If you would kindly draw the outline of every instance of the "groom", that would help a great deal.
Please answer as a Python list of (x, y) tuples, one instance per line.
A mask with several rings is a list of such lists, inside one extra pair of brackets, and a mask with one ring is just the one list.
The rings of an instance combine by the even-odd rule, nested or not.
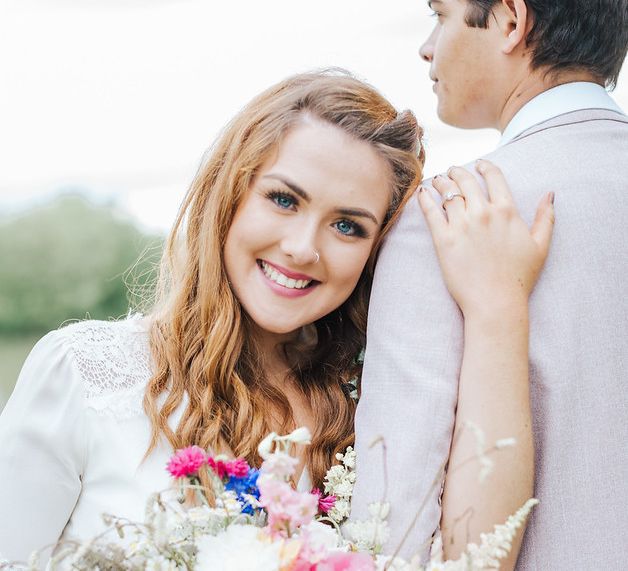
[[(531, 221), (538, 200), (547, 191), (556, 192), (556, 225), (550, 258), (530, 301), (530, 376), (535, 445), (535, 495), (540, 501), (529, 521), (517, 565), (520, 570), (569, 569), (624, 569), (628, 536), (628, 292), (628, 120), (603, 88), (615, 85), (628, 46), (628, 0), (430, 0), (439, 21), (420, 51), (434, 81), (440, 119), (459, 128), (495, 128), (503, 132), (499, 148), (486, 157), (502, 168), (523, 216)], [(442, 282), (431, 239), (417, 203), (413, 200), (388, 238), (378, 261), (370, 309), (366, 357), (356, 421), (357, 481), (353, 499), (353, 517), (366, 517), (366, 505), (386, 495), (391, 504), (391, 537), (386, 550), (392, 551), (410, 526), (424, 499), (428, 499), (401, 552), (407, 555), (425, 547), (440, 523), (439, 485), (432, 485), (448, 456), (454, 423), (462, 345), (462, 317)], [(385, 487), (380, 448), (368, 446), (380, 436), (386, 444), (390, 486)]]

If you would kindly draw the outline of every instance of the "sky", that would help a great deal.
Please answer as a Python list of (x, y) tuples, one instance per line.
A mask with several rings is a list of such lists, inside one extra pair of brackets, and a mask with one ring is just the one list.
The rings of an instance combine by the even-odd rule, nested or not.
[[(113, 203), (148, 230), (166, 232), (174, 219), (177, 208), (195, 173), (204, 153), (222, 127), (252, 96), (291, 73), (332, 66), (345, 68), (377, 87), (400, 109), (412, 109), (427, 132), (427, 175), (443, 171), (450, 165), (465, 163), (494, 148), (500, 135), (490, 130), (465, 131), (448, 127), (438, 120), (427, 64), (420, 60), (418, 48), (434, 24), (424, 0), (319, 0), (305, 3), (294, 0), (234, 0), (219, 2), (208, 0), (0, 0), (0, 214), (17, 212), (63, 192), (81, 191), (97, 202)], [(624, 71), (614, 96), (620, 105), (628, 110), (628, 72)]]

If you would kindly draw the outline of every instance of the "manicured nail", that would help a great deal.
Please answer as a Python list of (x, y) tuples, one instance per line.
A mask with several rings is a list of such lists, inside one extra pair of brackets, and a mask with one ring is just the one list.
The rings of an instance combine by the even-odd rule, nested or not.
[(549, 199), (552, 205), (554, 205), (555, 201), (555, 194), (554, 192), (550, 192), (549, 195)]
[(479, 159), (476, 162), (476, 170), (478, 170), (478, 172), (483, 173), (485, 169), (485, 165), (483, 161)]

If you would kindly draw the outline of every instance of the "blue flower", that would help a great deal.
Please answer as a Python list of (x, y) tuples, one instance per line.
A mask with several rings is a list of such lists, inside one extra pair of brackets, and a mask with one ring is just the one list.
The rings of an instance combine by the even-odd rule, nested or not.
[(257, 486), (257, 482), (259, 475), (259, 470), (251, 468), (246, 477), (239, 478), (231, 475), (225, 484), (225, 490), (235, 492), (238, 500), (243, 505), (242, 512), (250, 515), (254, 513), (254, 509), (250, 504), (248, 500), (245, 496), (251, 496), (259, 500), (260, 493)]

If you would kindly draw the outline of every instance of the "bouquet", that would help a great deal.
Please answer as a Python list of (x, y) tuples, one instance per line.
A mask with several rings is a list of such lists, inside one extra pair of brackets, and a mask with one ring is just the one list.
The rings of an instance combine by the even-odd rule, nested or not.
[[(494, 533), (483, 535), (481, 545), (470, 544), (460, 560), (443, 562), (436, 543), (430, 563), (424, 567), (417, 562), (382, 556), (381, 550), (389, 535), (386, 519), (389, 509), (385, 501), (369, 505), (369, 520), (347, 522), (355, 477), (355, 453), (351, 448), (337, 456), (339, 463), (328, 471), (323, 490), (297, 491), (290, 483), (299, 462), (290, 452), (296, 444), (310, 444), (308, 429), (300, 428), (284, 437), (271, 432), (258, 446), (263, 463), (259, 470), (251, 467), (245, 460), (209, 455), (196, 445), (177, 451), (167, 464), (167, 469), (176, 482), (177, 498), (166, 500), (163, 493), (154, 494), (147, 503), (144, 523), (131, 522), (107, 515), (103, 516), (110, 527), (107, 532), (86, 542), (64, 542), (58, 546), (50, 563), (50, 569), (132, 571), (139, 570), (162, 571), (382, 571), (416, 571), (498, 569), (500, 560), (508, 554), (516, 531), (525, 521), (536, 500), (530, 500), (503, 525), (495, 527)], [(27, 565), (8, 567), (0, 563), (0, 568), (38, 569), (36, 553)], [(209, 490), (202, 485), (200, 475), (202, 469), (208, 471), (211, 483)]]

